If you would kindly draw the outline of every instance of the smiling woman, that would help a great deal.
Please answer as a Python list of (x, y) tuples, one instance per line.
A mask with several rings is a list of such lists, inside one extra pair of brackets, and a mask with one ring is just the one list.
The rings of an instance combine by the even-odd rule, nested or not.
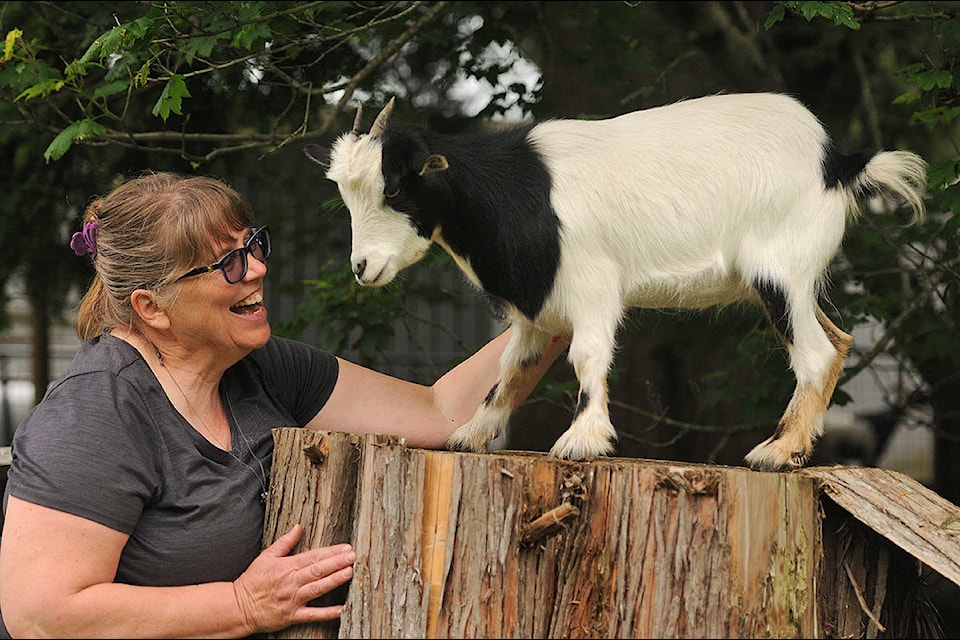
[[(503, 334), (429, 386), (410, 383), (356, 365), (310, 345), (271, 335), (262, 292), (272, 247), (269, 229), (256, 225), (249, 202), (225, 183), (210, 178), (153, 173), (130, 180), (90, 205), (70, 247), (92, 259), (96, 274), (79, 307), (77, 331), (83, 342), (70, 365), (16, 430), (4, 500), (4, 524), (0, 547), (0, 636), (239, 637), (338, 618), (342, 606), (310, 606), (310, 602), (350, 580), (355, 553), (347, 543), (291, 554), (303, 531), (298, 525), (261, 550), (265, 503), (272, 462), (274, 428), (295, 426), (357, 433), (382, 432), (404, 437), (411, 446), (438, 447), (476, 410), (496, 376), (498, 360), (510, 336)], [(541, 363), (529, 370), (521, 399), (530, 391), (566, 344), (556, 340)]]

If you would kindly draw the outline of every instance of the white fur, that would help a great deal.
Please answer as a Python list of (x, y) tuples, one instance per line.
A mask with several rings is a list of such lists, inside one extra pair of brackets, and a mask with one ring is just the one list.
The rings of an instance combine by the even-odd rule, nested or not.
[[(337, 139), (330, 157), (338, 159), (331, 164), (326, 176), (337, 183), (340, 194), (351, 215), (352, 248), (350, 260), (355, 272), (362, 271), (365, 275), (357, 277), (360, 283), (369, 286), (380, 286), (390, 283), (400, 271), (421, 259), (430, 247), (431, 241), (419, 236), (406, 218), (384, 204), (384, 182), (381, 170), (381, 145), (379, 140), (347, 134)], [(359, 264), (366, 264), (366, 269), (358, 269)]]

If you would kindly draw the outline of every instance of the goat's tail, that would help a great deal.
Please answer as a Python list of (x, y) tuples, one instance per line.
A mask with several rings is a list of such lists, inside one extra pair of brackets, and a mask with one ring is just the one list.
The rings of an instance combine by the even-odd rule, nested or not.
[(873, 155), (846, 191), (851, 197), (851, 208), (855, 213), (859, 208), (855, 202), (862, 198), (880, 195), (901, 197), (912, 209), (913, 213), (911, 222), (915, 224), (921, 222), (926, 214), (924, 201), (927, 162), (917, 154), (906, 151), (882, 151)]

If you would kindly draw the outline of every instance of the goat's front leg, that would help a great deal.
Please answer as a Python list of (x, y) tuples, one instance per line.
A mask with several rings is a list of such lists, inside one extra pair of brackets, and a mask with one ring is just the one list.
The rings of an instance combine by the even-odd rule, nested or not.
[(447, 448), (456, 450), (477, 451), (484, 451), (490, 442), (505, 432), (510, 416), (515, 408), (517, 396), (523, 384), (526, 372), (540, 361), (551, 334), (537, 329), (527, 322), (519, 321), (513, 324), (513, 332), (499, 362), (500, 372), (498, 381), (491, 389), (470, 421), (456, 430), (447, 441)]
[(551, 456), (567, 459), (578, 460), (613, 454), (617, 435), (609, 419), (607, 378), (612, 361), (615, 347), (615, 335), (619, 314), (612, 312), (594, 314), (589, 320), (576, 322), (568, 358), (573, 366), (580, 385), (575, 416), (569, 428), (556, 442), (549, 452)]

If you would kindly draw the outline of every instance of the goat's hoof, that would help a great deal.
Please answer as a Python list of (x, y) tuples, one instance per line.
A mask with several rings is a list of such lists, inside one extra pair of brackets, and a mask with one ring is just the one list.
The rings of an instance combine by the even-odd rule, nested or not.
[(569, 430), (558, 439), (549, 452), (550, 457), (569, 460), (586, 460), (611, 455), (615, 450), (614, 442), (606, 438), (601, 439), (589, 437), (585, 438), (580, 434), (573, 433)]
[(790, 471), (804, 466), (809, 459), (811, 451), (807, 450), (793, 451), (786, 451), (782, 444), (782, 440), (770, 438), (752, 449), (745, 457), (747, 464), (753, 469), (759, 471)]
[(495, 435), (485, 430), (472, 428), (465, 426), (453, 432), (446, 442), (446, 448), (450, 450), (468, 452), (483, 452), (487, 451), (488, 444), (494, 439)]
[(448, 442), (445, 447), (448, 451), (467, 453), (483, 453), (487, 451), (487, 447), (483, 446), (478, 448), (464, 443), (450, 443)]
[(484, 452), (487, 450), (486, 444), (478, 446), (465, 441), (455, 440), (451, 439), (446, 442), (445, 449), (452, 451), (473, 453)]

